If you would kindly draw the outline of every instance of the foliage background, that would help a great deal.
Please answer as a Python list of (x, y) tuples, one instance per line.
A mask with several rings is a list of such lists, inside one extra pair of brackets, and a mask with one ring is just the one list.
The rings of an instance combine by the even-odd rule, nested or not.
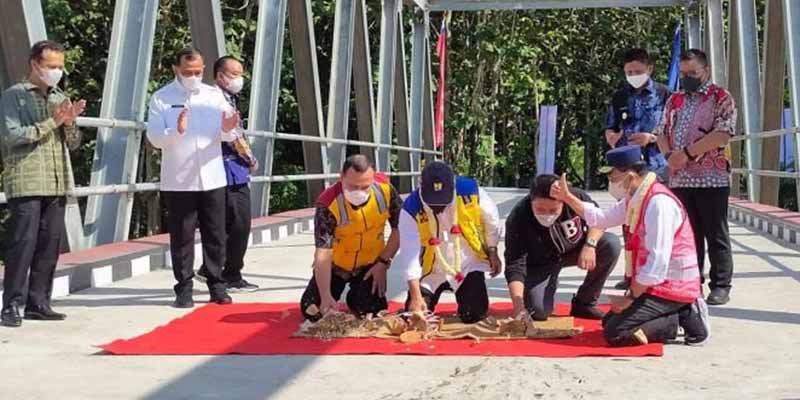
[[(640, 9), (607, 9), (508, 11), (452, 14), (451, 31), (445, 156), (460, 173), (477, 177), (483, 184), (525, 187), (536, 171), (535, 149), (538, 125), (537, 112), (540, 105), (559, 105), (556, 169), (567, 173), (574, 184), (590, 189), (602, 189), (605, 182), (594, 175), (607, 146), (602, 135), (607, 98), (625, 82), (620, 63), (621, 52), (630, 47), (646, 47), (655, 58), (657, 80), (665, 82), (673, 31), (684, 15), (682, 8), (644, 8)], [(48, 36), (67, 45), (68, 92), (72, 97), (88, 99), (87, 116), (98, 116), (114, 11), (114, 0), (43, 0)], [(153, 91), (173, 78), (170, 66), (173, 53), (191, 41), (184, 0), (161, 0), (149, 90)], [(228, 53), (244, 60), (249, 80), (252, 69), (258, 1), (252, 0), (222, 0)], [(334, 0), (313, 0), (314, 21), (323, 97), (323, 108), (326, 112), (333, 30)], [(285, 39), (278, 131), (300, 133), (294, 86), (294, 72), (290, 40)], [(137, 195), (131, 237), (163, 232), (163, 208), (156, 193)], [(303, 183), (273, 184), (271, 210), (275, 212), (309, 205), (306, 189)], [(295, 142), (277, 141), (274, 173), (298, 173), (303, 171), (301, 144)], [(72, 156), (77, 184), (89, 184), (96, 131), (85, 130), (85, 144)], [(367, 9), (375, 89), (377, 85), (378, 40), (380, 35), (380, 1), (369, 0)], [(158, 155), (144, 140), (140, 163), (140, 181), (158, 181)], [(434, 14), (431, 23), (431, 41), (434, 49), (442, 14)], [(782, 188), (784, 206), (796, 206), (792, 188)], [(357, 138), (353, 104), (349, 136)], [(404, 27), (410, 55), (410, 18), (406, 18)], [(247, 114), (249, 91), (245, 86), (243, 115)], [(758, 0), (759, 13), (763, 16), (764, 0)], [(433, 71), (438, 71), (438, 61), (434, 55)], [(0, 210), (0, 219), (6, 219), (5, 208)]]

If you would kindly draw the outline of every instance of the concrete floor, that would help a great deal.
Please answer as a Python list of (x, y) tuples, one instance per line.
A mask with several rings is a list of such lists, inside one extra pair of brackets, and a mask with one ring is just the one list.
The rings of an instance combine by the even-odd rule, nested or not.
[[(70, 315), (63, 323), (26, 321), (20, 329), (0, 329), (0, 399), (269, 399), (541, 399), (638, 398), (643, 399), (800, 398), (800, 358), (800, 254), (742, 227), (732, 226), (736, 268), (732, 300), (727, 306), (712, 308), (713, 339), (703, 347), (668, 345), (663, 358), (583, 358), (571, 359), (395, 356), (218, 356), (101, 356), (93, 345), (138, 335), (188, 312), (169, 307), (172, 301), (172, 272), (164, 270), (118, 282), (108, 287), (87, 290), (55, 301), (55, 308)], [(296, 302), (311, 275), (310, 264), (313, 248), (312, 234), (303, 234), (268, 245), (251, 248), (247, 257), (246, 277), (263, 288), (254, 294), (235, 294), (235, 302)], [(563, 273), (558, 298), (567, 302), (582, 280), (581, 271), (572, 267)], [(495, 301), (507, 301), (504, 279), (489, 280), (490, 293)], [(395, 270), (390, 279), (390, 297), (401, 300), (404, 287)], [(516, 200), (514, 193), (493, 193), (505, 214)], [(617, 282), (622, 270), (621, 263), (607, 285)], [(196, 301), (207, 301), (207, 293), (197, 291)]]

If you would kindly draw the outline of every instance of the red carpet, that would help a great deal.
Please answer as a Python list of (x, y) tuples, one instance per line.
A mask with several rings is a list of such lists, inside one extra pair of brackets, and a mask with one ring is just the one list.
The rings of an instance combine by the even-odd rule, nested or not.
[[(235, 354), (258, 355), (341, 355), (348, 354), (504, 356), (572, 357), (585, 356), (635, 357), (642, 356), (662, 356), (663, 344), (653, 344), (635, 347), (615, 348), (609, 347), (602, 336), (599, 321), (576, 319), (576, 325), (584, 326), (584, 333), (571, 339), (535, 340), (494, 340), (477, 343), (471, 340), (432, 341), (409, 345), (387, 339), (341, 339), (326, 341), (290, 337), (298, 328), (301, 317), (298, 305), (289, 303), (258, 303), (221, 306), (209, 304), (150, 332), (131, 339), (120, 339), (99, 347), (111, 354), (122, 355), (212, 355)], [(510, 314), (511, 303), (492, 304), (493, 315)], [(456, 304), (440, 304), (437, 313), (454, 313)], [(567, 315), (570, 306), (563, 304), (558, 304), (556, 315)], [(393, 303), (389, 307), (394, 310), (400, 308), (401, 304)]]

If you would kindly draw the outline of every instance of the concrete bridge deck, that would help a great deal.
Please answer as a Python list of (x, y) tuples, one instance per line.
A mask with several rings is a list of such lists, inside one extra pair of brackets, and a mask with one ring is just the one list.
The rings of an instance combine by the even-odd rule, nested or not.
[[(171, 270), (162, 269), (57, 299), (53, 305), (70, 316), (64, 323), (25, 321), (21, 329), (0, 329), (0, 399), (131, 399), (449, 399), (454, 398), (509, 399), (567, 399), (626, 398), (656, 399), (741, 398), (800, 398), (800, 357), (800, 253), (741, 225), (733, 224), (731, 230), (736, 270), (731, 303), (712, 309), (713, 339), (703, 347), (667, 346), (663, 358), (582, 358), (574, 359), (389, 356), (190, 356), (103, 356), (92, 345), (138, 335), (188, 312), (169, 307), (173, 299)], [(306, 232), (264, 245), (254, 245), (247, 254), (246, 278), (262, 286), (259, 292), (233, 295), (237, 302), (296, 302), (311, 275), (312, 235)], [(563, 272), (558, 297), (567, 302), (582, 280), (582, 271), (573, 267)], [(492, 193), (505, 215), (521, 195), (516, 191), (497, 191)], [(505, 282), (502, 277), (488, 281), (492, 301), (507, 301)], [(389, 297), (402, 300), (404, 285), (395, 269), (390, 276)], [(608, 283), (608, 293), (623, 271), (621, 263)], [(205, 302), (208, 294), (196, 290), (196, 301)], [(454, 301), (449, 293), (443, 301)]]

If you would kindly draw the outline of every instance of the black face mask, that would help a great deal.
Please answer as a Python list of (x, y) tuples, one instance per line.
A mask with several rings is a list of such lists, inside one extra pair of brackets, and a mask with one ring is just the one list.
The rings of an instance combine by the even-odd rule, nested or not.
[(684, 77), (680, 79), (680, 86), (685, 90), (690, 93), (694, 93), (699, 89), (703, 82), (699, 78), (689, 77)]

